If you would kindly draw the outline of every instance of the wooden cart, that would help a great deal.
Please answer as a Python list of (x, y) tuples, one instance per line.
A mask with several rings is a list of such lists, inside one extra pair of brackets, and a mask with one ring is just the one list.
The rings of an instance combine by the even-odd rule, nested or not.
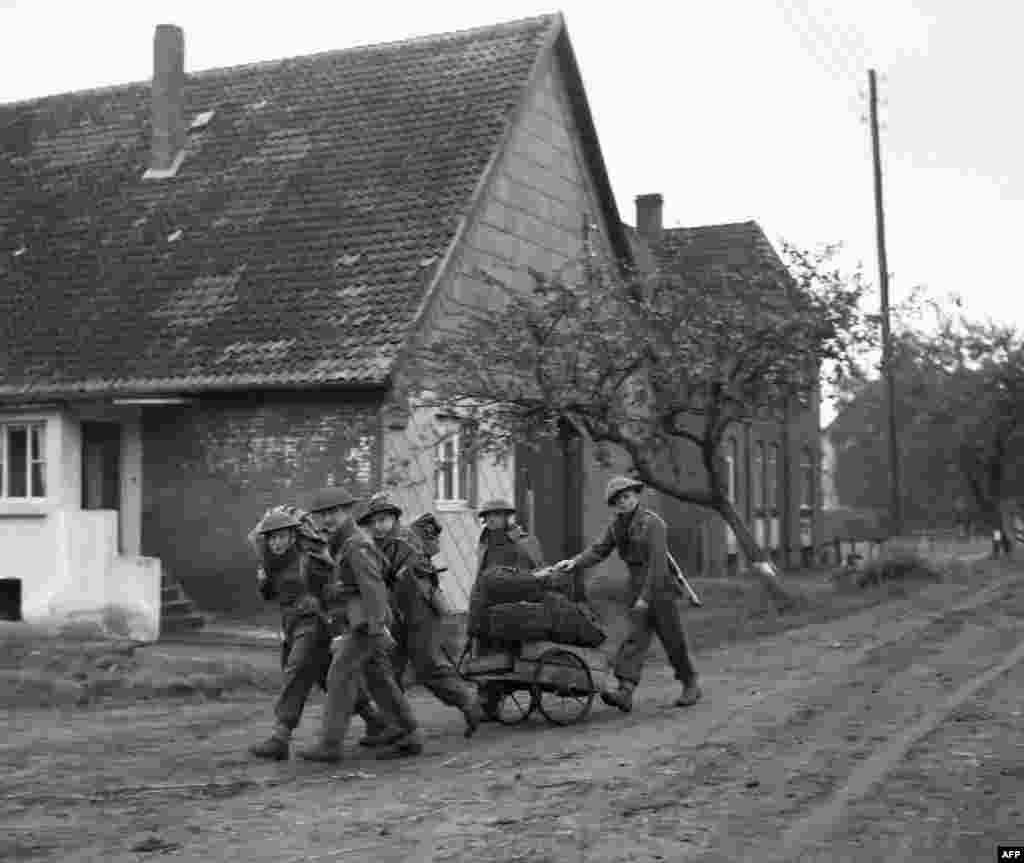
[(523, 722), (536, 710), (553, 725), (571, 725), (584, 719), (591, 709), (595, 696), (604, 689), (611, 670), (609, 658), (600, 649), (574, 646), (547, 641), (531, 641), (500, 651), (479, 654), (471, 641), (458, 664), (458, 673), (477, 684), (488, 715), (501, 723), (511, 725)]

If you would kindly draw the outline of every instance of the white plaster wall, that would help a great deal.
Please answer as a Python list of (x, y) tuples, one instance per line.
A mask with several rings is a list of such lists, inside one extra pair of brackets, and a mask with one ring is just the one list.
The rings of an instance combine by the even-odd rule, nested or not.
[(0, 420), (46, 421), (47, 499), (32, 502), (0, 501), (0, 577), (22, 580), (22, 615), (25, 622), (55, 630), (72, 621), (89, 621), (98, 624), (105, 633), (142, 641), (155, 640), (159, 634), (161, 581), (160, 561), (138, 556), (141, 527), (141, 436), (138, 421), (125, 422), (122, 464), (124, 555), (117, 554), (117, 514), (113, 511), (81, 511), (80, 428), (78, 418), (54, 412), (41, 413), (0, 413)]
[[(466, 506), (439, 508), (434, 501), (435, 490), (434, 471), (435, 465), (434, 444), (444, 428), (435, 420), (432, 410), (419, 408), (411, 411), (408, 421), (402, 429), (385, 429), (383, 451), (385, 487), (403, 510), (403, 520), (407, 523), (425, 512), (433, 512), (443, 527), (438, 564), (449, 568), (441, 575), (441, 584), (455, 610), (466, 611), (476, 569), (476, 550), (480, 527), (475, 509)], [(503, 465), (482, 457), (477, 464), (477, 504), (499, 497), (514, 499), (514, 465), (511, 456)]]
[(141, 525), (143, 480), (142, 475), (143, 456), (141, 422), (136, 417), (122, 423), (121, 480), (121, 553), (128, 556), (138, 556), (141, 551)]
[(25, 620), (56, 627), (71, 621), (84, 621), (98, 624), (106, 634), (142, 641), (156, 640), (159, 635), (161, 588), (161, 572), (159, 559), (117, 554), (117, 515), (113, 510), (59, 510), (54, 515), (60, 549), (62, 576), (46, 587), (45, 619)]

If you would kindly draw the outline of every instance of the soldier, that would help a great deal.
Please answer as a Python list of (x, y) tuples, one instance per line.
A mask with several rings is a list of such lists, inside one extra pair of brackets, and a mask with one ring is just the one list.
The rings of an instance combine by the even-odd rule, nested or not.
[(643, 483), (621, 475), (609, 481), (606, 491), (606, 502), (617, 513), (600, 538), (582, 553), (555, 565), (556, 570), (586, 569), (604, 560), (616, 549), (629, 569), (630, 631), (616, 658), (614, 672), (619, 684), (618, 689), (602, 693), (603, 701), (625, 712), (632, 710), (632, 693), (641, 678), (643, 663), (654, 635), (659, 637), (684, 691), (674, 704), (681, 707), (694, 705), (702, 697), (681, 619), (682, 587), (669, 571), (665, 523), (655, 512), (639, 506)]
[(258, 589), (265, 600), (279, 600), (281, 612), (283, 685), (275, 707), (275, 724), (271, 737), (248, 750), (256, 757), (280, 760), (288, 759), (291, 737), (300, 720), (311, 690), (322, 678), (329, 660), (325, 610), (320, 599), (320, 592), (333, 565), (325, 546), (301, 512), (289, 507), (280, 507), (268, 512), (248, 538), (259, 556)]
[(341, 747), (364, 682), (374, 702), (401, 732), (392, 749), (378, 757), (393, 757), (420, 754), (422, 742), (416, 721), (406, 697), (395, 680), (391, 667), (390, 654), (396, 645), (389, 629), (393, 619), (383, 578), (383, 561), (373, 542), (355, 523), (352, 511), (356, 499), (342, 489), (330, 488), (318, 493), (311, 509), (328, 541), (337, 566), (335, 581), (326, 588), (324, 594), (329, 606), (344, 614), (348, 630), (332, 642), (332, 659), (327, 679), (327, 694), (319, 742), (298, 754), (306, 760), (334, 763), (341, 759)]
[(477, 512), (485, 524), (479, 540), (477, 577), (491, 567), (504, 566), (527, 572), (543, 567), (543, 555), (538, 541), (523, 530), (515, 521), (515, 508), (505, 500), (499, 499), (484, 504)]
[[(498, 499), (484, 503), (477, 512), (484, 524), (478, 544), (478, 562), (476, 578), (469, 598), (468, 633), (477, 639), (477, 647), (482, 650), (488, 650), (491, 644), (482, 633), (484, 614), (481, 575), (493, 567), (507, 567), (527, 573), (543, 567), (543, 555), (538, 541), (515, 522), (515, 508), (506, 500)], [(481, 691), (485, 716), (492, 718), (496, 715), (501, 698), (500, 688), (486, 685)]]
[(393, 633), (398, 645), (394, 657), (395, 676), (400, 685), (407, 665), (411, 664), (418, 681), (440, 701), (461, 711), (466, 723), (465, 737), (472, 737), (482, 720), (482, 710), (474, 689), (461, 679), (450, 661), (442, 652), (442, 607), (440, 603), (438, 577), (427, 553), (428, 548), (436, 549), (440, 528), (435, 519), (437, 534), (427, 540), (425, 535), (434, 533), (421, 522), (419, 532), (400, 526), (401, 509), (384, 495), (377, 495), (359, 520), (359, 525), (368, 528), (387, 562), (386, 581), (391, 592), (396, 624)]

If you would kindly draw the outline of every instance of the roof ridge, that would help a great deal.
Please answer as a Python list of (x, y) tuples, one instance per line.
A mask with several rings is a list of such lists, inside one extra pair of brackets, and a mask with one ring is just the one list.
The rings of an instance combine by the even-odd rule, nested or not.
[[(227, 66), (210, 67), (185, 73), (186, 80), (244, 71), (248, 71), (305, 60), (315, 60), (337, 55), (434, 42), (444, 41), (492, 32), (498, 32), (546, 22), (550, 25), (557, 21), (561, 13), (555, 12), (487, 25), (423, 35), (396, 40), (330, 49), (306, 54), (300, 54)], [(24, 107), (62, 98), (113, 93), (151, 85), (151, 78), (140, 80), (60, 92), (7, 102), (0, 102), (0, 108)]]
[(671, 228), (664, 228), (662, 232), (669, 233), (675, 231), (681, 231), (718, 228), (735, 227), (751, 225), (759, 226), (759, 223), (754, 219), (746, 219), (746, 220), (715, 223), (685, 226), (679, 226)]

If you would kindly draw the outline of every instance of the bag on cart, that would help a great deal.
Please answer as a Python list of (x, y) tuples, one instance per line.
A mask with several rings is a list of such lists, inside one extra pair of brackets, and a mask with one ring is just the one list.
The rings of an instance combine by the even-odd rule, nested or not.
[(600, 619), (586, 603), (574, 602), (561, 594), (549, 593), (545, 598), (550, 624), (549, 640), (559, 643), (583, 647), (599, 647), (608, 638)]
[(488, 621), (487, 632), (489, 638), (506, 643), (517, 643), (549, 640), (552, 620), (550, 606), (545, 602), (516, 602), (493, 605), (487, 612)]
[(524, 602), (543, 602), (546, 591), (546, 581), (527, 573), (508, 567), (494, 567), (485, 571), (481, 576), (487, 607), (502, 604)]

